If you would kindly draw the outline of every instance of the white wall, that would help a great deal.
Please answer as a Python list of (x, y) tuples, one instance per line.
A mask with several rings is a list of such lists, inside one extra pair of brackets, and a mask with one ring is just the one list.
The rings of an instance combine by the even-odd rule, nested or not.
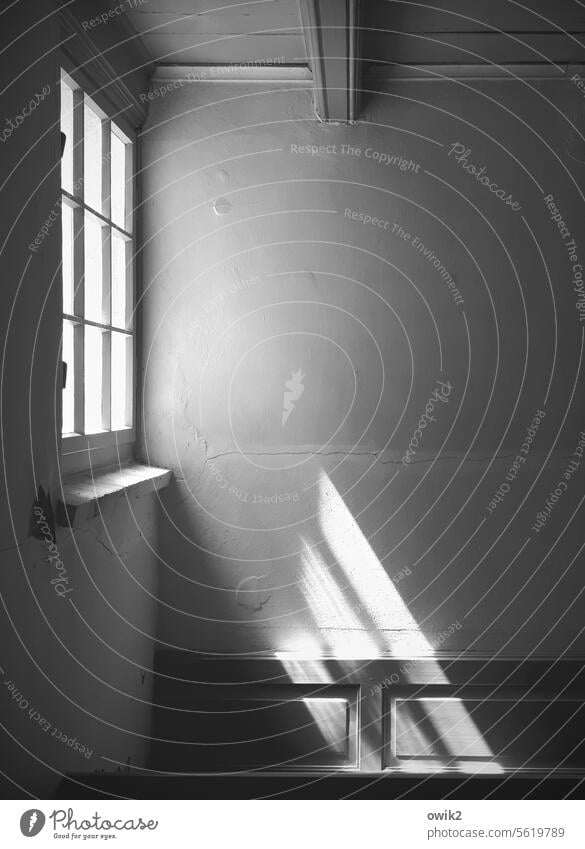
[[(186, 84), (153, 100), (142, 138), (144, 174), (144, 452), (153, 463), (172, 468), (177, 476), (163, 531), (161, 639), (169, 645), (214, 652), (293, 650), (415, 653), (430, 648), (540, 655), (583, 652), (578, 611), (579, 560), (565, 573), (583, 540), (577, 522), (560, 535), (581, 496), (583, 470), (574, 477), (543, 531), (530, 530), (585, 427), (580, 381), (571, 403), (582, 336), (566, 249), (542, 201), (551, 192), (578, 244), (584, 244), (579, 189), (584, 157), (581, 92), (570, 82), (485, 81), (472, 83), (410, 81), (369, 96), (358, 127), (322, 126), (313, 117), (309, 90), (259, 84)], [(491, 514), (487, 506), (508, 472), (538, 409), (546, 412), (528, 458), (510, 492)], [(447, 404), (435, 401), (435, 414), (409, 467), (400, 463), (438, 379), (452, 385)], [(448, 155), (457, 141), (522, 208), (515, 211)], [(282, 427), (284, 383), (301, 368), (305, 390)], [(439, 271), (412, 245), (416, 236), (444, 263), (464, 301), (457, 303)], [(372, 151), (399, 155), (415, 163), (406, 171), (372, 158)], [(388, 221), (380, 227), (347, 218), (346, 209)], [(292, 146), (337, 146), (310, 155)], [(402, 225), (411, 239), (401, 239), (393, 223)], [(459, 621), (446, 643), (439, 635)]]

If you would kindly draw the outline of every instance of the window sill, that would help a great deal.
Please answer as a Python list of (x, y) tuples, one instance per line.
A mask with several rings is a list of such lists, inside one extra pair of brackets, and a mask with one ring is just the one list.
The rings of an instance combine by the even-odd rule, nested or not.
[(62, 491), (57, 510), (57, 524), (63, 527), (74, 527), (98, 515), (107, 499), (119, 497), (131, 493), (136, 498), (148, 493), (154, 493), (164, 488), (169, 484), (172, 472), (169, 470), (135, 463), (122, 467), (111, 467), (70, 475), (62, 479)]

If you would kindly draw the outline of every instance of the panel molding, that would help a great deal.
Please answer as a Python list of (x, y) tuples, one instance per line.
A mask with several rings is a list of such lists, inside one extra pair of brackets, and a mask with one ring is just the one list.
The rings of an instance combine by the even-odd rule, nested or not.
[[(458, 774), (462, 773), (498, 775), (549, 775), (570, 776), (585, 775), (585, 754), (578, 751), (577, 763), (571, 763), (571, 756), (585, 745), (583, 730), (584, 691), (582, 683), (579, 690), (566, 693), (536, 686), (529, 687), (485, 687), (422, 686), (415, 688), (400, 687), (388, 688), (382, 699), (383, 721), (383, 770), (412, 774)], [(560, 753), (556, 761), (547, 750), (552, 739)], [(449, 727), (443, 727), (446, 721), (452, 721), (456, 739), (448, 739)], [(485, 718), (489, 713), (489, 725), (477, 726), (479, 712)], [(491, 750), (490, 744), (496, 737), (500, 738), (502, 749)], [(517, 731), (507, 742), (507, 734), (515, 722)], [(529, 731), (531, 748), (526, 749), (525, 730)], [(561, 751), (563, 737), (570, 739), (564, 743), (567, 752)], [(539, 735), (542, 725), (546, 725), (545, 734)], [(403, 737), (403, 751), (400, 747), (399, 736)], [(556, 717), (559, 721), (558, 728), (554, 723)]]
[(204, 83), (262, 82), (268, 82), (286, 84), (300, 84), (308, 88), (312, 83), (312, 75), (307, 65), (276, 65), (264, 64), (260, 63), (254, 64), (239, 63), (216, 65), (203, 63), (195, 64), (161, 64), (156, 67), (152, 76), (152, 81), (178, 81), (195, 84)]
[(385, 64), (370, 64), (364, 74), (363, 82), (364, 88), (371, 84), (404, 80), (442, 81), (446, 79), (480, 80), (490, 79), (514, 81), (519, 80), (551, 80), (568, 81), (573, 74), (585, 75), (585, 64), (571, 63), (559, 64), (539, 63), (505, 63), (497, 65), (489, 64), (447, 64), (439, 63), (413, 64), (395, 64), (389, 62)]
[(154, 731), (151, 756), (152, 766), (159, 772), (198, 773), (212, 767), (223, 773), (264, 770), (268, 772), (278, 770), (290, 773), (357, 770), (359, 765), (359, 687), (355, 686), (259, 682), (212, 684), (157, 681), (155, 688)]
[[(196, 713), (196, 701), (219, 697), (224, 703), (248, 697), (265, 699), (269, 691), (283, 699), (315, 696), (353, 698), (352, 721), (356, 729), (355, 759), (311, 765), (309, 769), (324, 772), (332, 769), (404, 775), (433, 772), (437, 777), (452, 776), (456, 773), (486, 775), (496, 778), (508, 775), (585, 775), (585, 753), (572, 763), (570, 769), (525, 767), (512, 761), (501, 764), (498, 773), (482, 771), (484, 764), (471, 763), (437, 769), (437, 764), (411, 764), (409, 769), (391, 754), (391, 700), (410, 698), (492, 699), (492, 703), (525, 699), (527, 703), (545, 699), (562, 704), (571, 702), (576, 709), (585, 703), (585, 659), (562, 657), (454, 657), (349, 659), (325, 657), (303, 659), (294, 655), (202, 655), (194, 652), (162, 650), (156, 654), (156, 704), (169, 715), (181, 716), (183, 710)], [(176, 770), (163, 747), (153, 761), (156, 771)], [(282, 773), (307, 770), (306, 763), (293, 764), (294, 758), (288, 766), (281, 764), (274, 767)], [(209, 763), (204, 767), (197, 772), (210, 772)], [(156, 733), (161, 743), (168, 735)], [(489, 727), (482, 710), (483, 727)]]

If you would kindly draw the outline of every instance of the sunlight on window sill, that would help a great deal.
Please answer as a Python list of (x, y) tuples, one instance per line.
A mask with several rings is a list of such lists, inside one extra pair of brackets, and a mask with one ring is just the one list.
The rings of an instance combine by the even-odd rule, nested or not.
[(62, 489), (58, 512), (58, 523), (65, 526), (77, 525), (95, 513), (95, 509), (102, 500), (112, 496), (118, 496), (131, 492), (134, 497), (150, 492), (154, 493), (168, 485), (172, 474), (169, 470), (133, 462), (124, 466), (109, 467), (83, 472), (62, 478)]

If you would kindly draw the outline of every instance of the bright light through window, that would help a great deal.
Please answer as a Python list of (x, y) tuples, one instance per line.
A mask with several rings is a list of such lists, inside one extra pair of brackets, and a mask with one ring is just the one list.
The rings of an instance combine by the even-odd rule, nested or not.
[(74, 99), (73, 96), (73, 90), (62, 81), (61, 88), (61, 131), (66, 135), (67, 141), (61, 163), (61, 176), (62, 188), (71, 193), (74, 191), (73, 182), (73, 168), (74, 154), (72, 141), (73, 137)]
[(65, 313), (73, 313), (74, 295), (74, 273), (73, 258), (74, 236), (74, 222), (73, 209), (63, 202), (62, 207), (62, 247), (63, 255), (62, 264), (63, 286), (63, 309)]
[(66, 386), (63, 392), (63, 433), (71, 433), (75, 430), (74, 413), (74, 387), (75, 383), (74, 366), (74, 324), (69, 321), (64, 321), (63, 326), (63, 360), (68, 364), (67, 373), (67, 381)]
[(88, 325), (85, 328), (84, 350), (85, 370), (84, 388), (85, 410), (85, 420), (86, 432), (95, 433), (104, 429), (103, 408), (103, 331), (99, 328)]
[(103, 128), (101, 119), (89, 105), (86, 98), (84, 109), (84, 199), (86, 204), (97, 211), (102, 212), (102, 183), (103, 163), (102, 142)]
[(111, 337), (111, 395), (112, 399), (111, 412), (111, 429), (119, 429), (128, 425), (130, 414), (126, 400), (129, 396), (127, 390), (132, 381), (132, 368), (131, 349), (128, 336), (117, 332), (112, 332)]
[(128, 314), (127, 306), (130, 300), (127, 293), (128, 273), (128, 262), (127, 255), (132, 244), (118, 233), (113, 231), (111, 245), (111, 294), (112, 326), (122, 328), (127, 326), (131, 318)]
[[(62, 189), (63, 359), (67, 367), (66, 385), (63, 390), (63, 433), (68, 439), (101, 437), (111, 434), (113, 446), (121, 431), (131, 431), (133, 427), (133, 367), (134, 345), (132, 318), (134, 306), (133, 270), (134, 246), (132, 204), (132, 140), (71, 78), (64, 74), (61, 85), (61, 130), (66, 137), (61, 173)], [(89, 445), (87, 439), (80, 447), (83, 452)]]
[(104, 309), (103, 305), (104, 295), (103, 243), (106, 236), (105, 229), (98, 218), (85, 211), (84, 234), (84, 314), (86, 319), (100, 323), (104, 323)]
[(111, 135), (111, 214), (112, 220), (123, 229), (126, 223), (126, 170), (127, 146), (121, 138), (112, 130)]

